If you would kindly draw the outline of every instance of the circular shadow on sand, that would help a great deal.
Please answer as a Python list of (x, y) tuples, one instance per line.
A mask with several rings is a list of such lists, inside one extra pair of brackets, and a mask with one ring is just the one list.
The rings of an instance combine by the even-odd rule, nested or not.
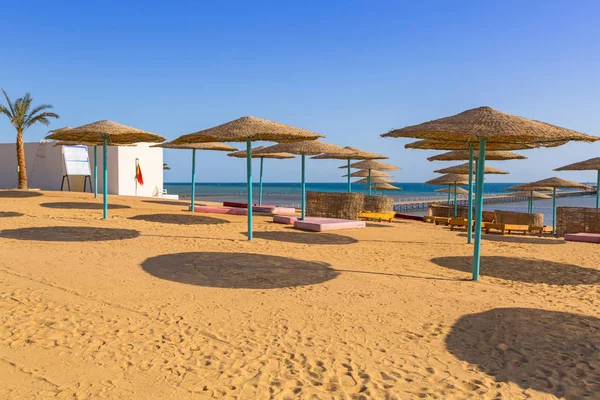
[(284, 242), (303, 244), (328, 245), (341, 245), (357, 243), (359, 241), (353, 238), (341, 235), (328, 233), (319, 233), (315, 232), (311, 233), (297, 232), (298, 231), (282, 232), (273, 231), (271, 232), (254, 232), (253, 234), (254, 238)]
[[(566, 244), (565, 240), (559, 240), (549, 237), (546, 238), (542, 237), (536, 237), (521, 235), (515, 235), (511, 236), (505, 235), (486, 234), (482, 235), (482, 241), (489, 241), (509, 243), (526, 244), (556, 245)], [(463, 233), (457, 235), (461, 237), (467, 238), (467, 234)]]
[(176, 282), (207, 287), (259, 289), (271, 289), (319, 284), (337, 277), (340, 273), (330, 268), (329, 264), (320, 262), (299, 260), (293, 258), (245, 253), (192, 252), (161, 255), (149, 258), (140, 265), (148, 273), (158, 278)]
[(26, 198), (43, 196), (43, 194), (39, 192), (35, 191), (21, 190), (0, 190), (0, 198)]
[(135, 230), (106, 228), (62, 226), (53, 226), (51, 227), (38, 227), (14, 229), (4, 230), (0, 231), (0, 237), (10, 239), (38, 241), (61, 242), (72, 242), (105, 241), (131, 239), (139, 236), (139, 232)]
[(24, 214), (17, 212), (4, 211), (0, 211), (0, 218), (15, 217), (23, 216)]
[[(190, 202), (182, 201), (178, 201), (158, 200), (142, 200), (142, 202), (151, 204), (162, 205), (180, 206), (181, 207), (189, 208), (190, 204)], [(198, 205), (200, 204), (195, 204)]]
[[(581, 267), (576, 265), (543, 260), (513, 257), (491, 256), (481, 256), (481, 275), (507, 280), (538, 284), (567, 285), (577, 285), (596, 284), (600, 283), (600, 270)], [(440, 266), (472, 274), (472, 256), (452, 256), (450, 257), (438, 257), (430, 260)]]
[[(61, 209), (71, 209), (94, 210), (103, 210), (103, 203), (76, 202), (54, 202), (52, 203), (42, 203), (39, 205), (46, 208)], [(108, 204), (108, 209), (126, 209), (131, 208), (130, 206), (115, 204)]]
[(512, 382), (525, 389), (532, 389), (566, 399), (596, 398), (600, 392), (600, 319), (594, 317), (539, 309), (517, 308), (498, 308), (486, 312), (462, 316), (454, 325), (446, 338), (447, 350), (461, 360), (466, 361), (477, 366), (480, 370), (502, 382)]
[(231, 222), (229, 221), (211, 217), (194, 215), (192, 212), (186, 215), (178, 214), (157, 214), (139, 215), (128, 218), (134, 220), (138, 220), (150, 222), (169, 224), (188, 225), (205, 225), (226, 224)]

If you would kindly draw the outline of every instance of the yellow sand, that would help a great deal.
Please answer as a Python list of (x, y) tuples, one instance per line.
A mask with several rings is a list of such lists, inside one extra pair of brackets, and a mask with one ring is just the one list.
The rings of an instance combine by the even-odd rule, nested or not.
[(494, 235), (484, 242), (482, 276), (480, 283), (469, 282), (472, 248), (462, 233), (427, 224), (409, 221), (370, 224), (367, 229), (305, 234), (270, 222), (268, 217), (256, 217), (254, 242), (245, 241), (245, 216), (200, 215), (184, 212), (185, 203), (162, 204), (148, 200), (110, 196), (110, 203), (126, 207), (111, 210), (108, 222), (101, 219), (100, 199), (94, 201), (90, 195), (46, 192), (36, 197), (16, 198), (14, 193), (0, 191), (0, 398), (110, 398), (114, 399), (263, 398), (539, 398), (600, 396), (600, 245), (565, 242), (561, 239)]

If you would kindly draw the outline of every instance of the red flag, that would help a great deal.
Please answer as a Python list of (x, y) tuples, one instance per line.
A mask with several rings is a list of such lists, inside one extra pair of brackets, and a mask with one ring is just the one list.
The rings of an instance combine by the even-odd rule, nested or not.
[(141, 168), (138, 161), (136, 168), (136, 175), (135, 177), (137, 181), (140, 185), (143, 185), (144, 183)]

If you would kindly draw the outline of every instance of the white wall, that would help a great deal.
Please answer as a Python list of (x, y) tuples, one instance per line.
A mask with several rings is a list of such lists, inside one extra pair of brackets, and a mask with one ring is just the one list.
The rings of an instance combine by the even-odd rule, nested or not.
[[(135, 195), (135, 159), (139, 157), (145, 184), (144, 186), (138, 186), (138, 196), (144, 196), (151, 197), (156, 187), (163, 189), (163, 154), (161, 148), (149, 148), (149, 144), (140, 144), (134, 147), (108, 147), (108, 190), (109, 194), (130, 195)], [(54, 147), (52, 142), (42, 143), (25, 143), (26, 164), (30, 188), (39, 188), (43, 190), (60, 190), (63, 173), (63, 165), (62, 150), (60, 146)], [(0, 144), (0, 188), (15, 188), (17, 184), (16, 144), (12, 143)], [(102, 146), (97, 146), (98, 166), (98, 191), (102, 194), (103, 176), (103, 155)], [(72, 191), (83, 191), (83, 177), (70, 177)], [(92, 186), (94, 178), (93, 160), (94, 156), (94, 146), (88, 146), (90, 163)], [(34, 161), (39, 148), (41, 148), (40, 155), (34, 167)], [(91, 191), (88, 185), (86, 191)]]

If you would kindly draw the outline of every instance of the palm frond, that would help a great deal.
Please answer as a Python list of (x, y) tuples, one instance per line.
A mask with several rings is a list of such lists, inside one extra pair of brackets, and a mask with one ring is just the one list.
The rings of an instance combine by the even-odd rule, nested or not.
[(35, 107), (29, 112), (29, 116), (33, 116), (43, 110), (50, 109), (54, 108), (53, 107), (52, 105), (48, 104), (42, 104)]
[(3, 114), (10, 118), (12, 117), (11, 113), (9, 109), (2, 105), (0, 105), (0, 114)]
[(5, 90), (3, 88), (2, 90), (3, 94), (8, 104), (8, 106), (10, 110), (10, 116), (8, 113), (7, 115), (12, 118), (13, 117), (15, 113), (14, 106)]
[(24, 127), (27, 128), (37, 123), (40, 123), (48, 127), (49, 123), (48, 117), (49, 118), (56, 118), (56, 119), (60, 118), (58, 114), (51, 112), (46, 112), (34, 116), (30, 115), (24, 124)]

